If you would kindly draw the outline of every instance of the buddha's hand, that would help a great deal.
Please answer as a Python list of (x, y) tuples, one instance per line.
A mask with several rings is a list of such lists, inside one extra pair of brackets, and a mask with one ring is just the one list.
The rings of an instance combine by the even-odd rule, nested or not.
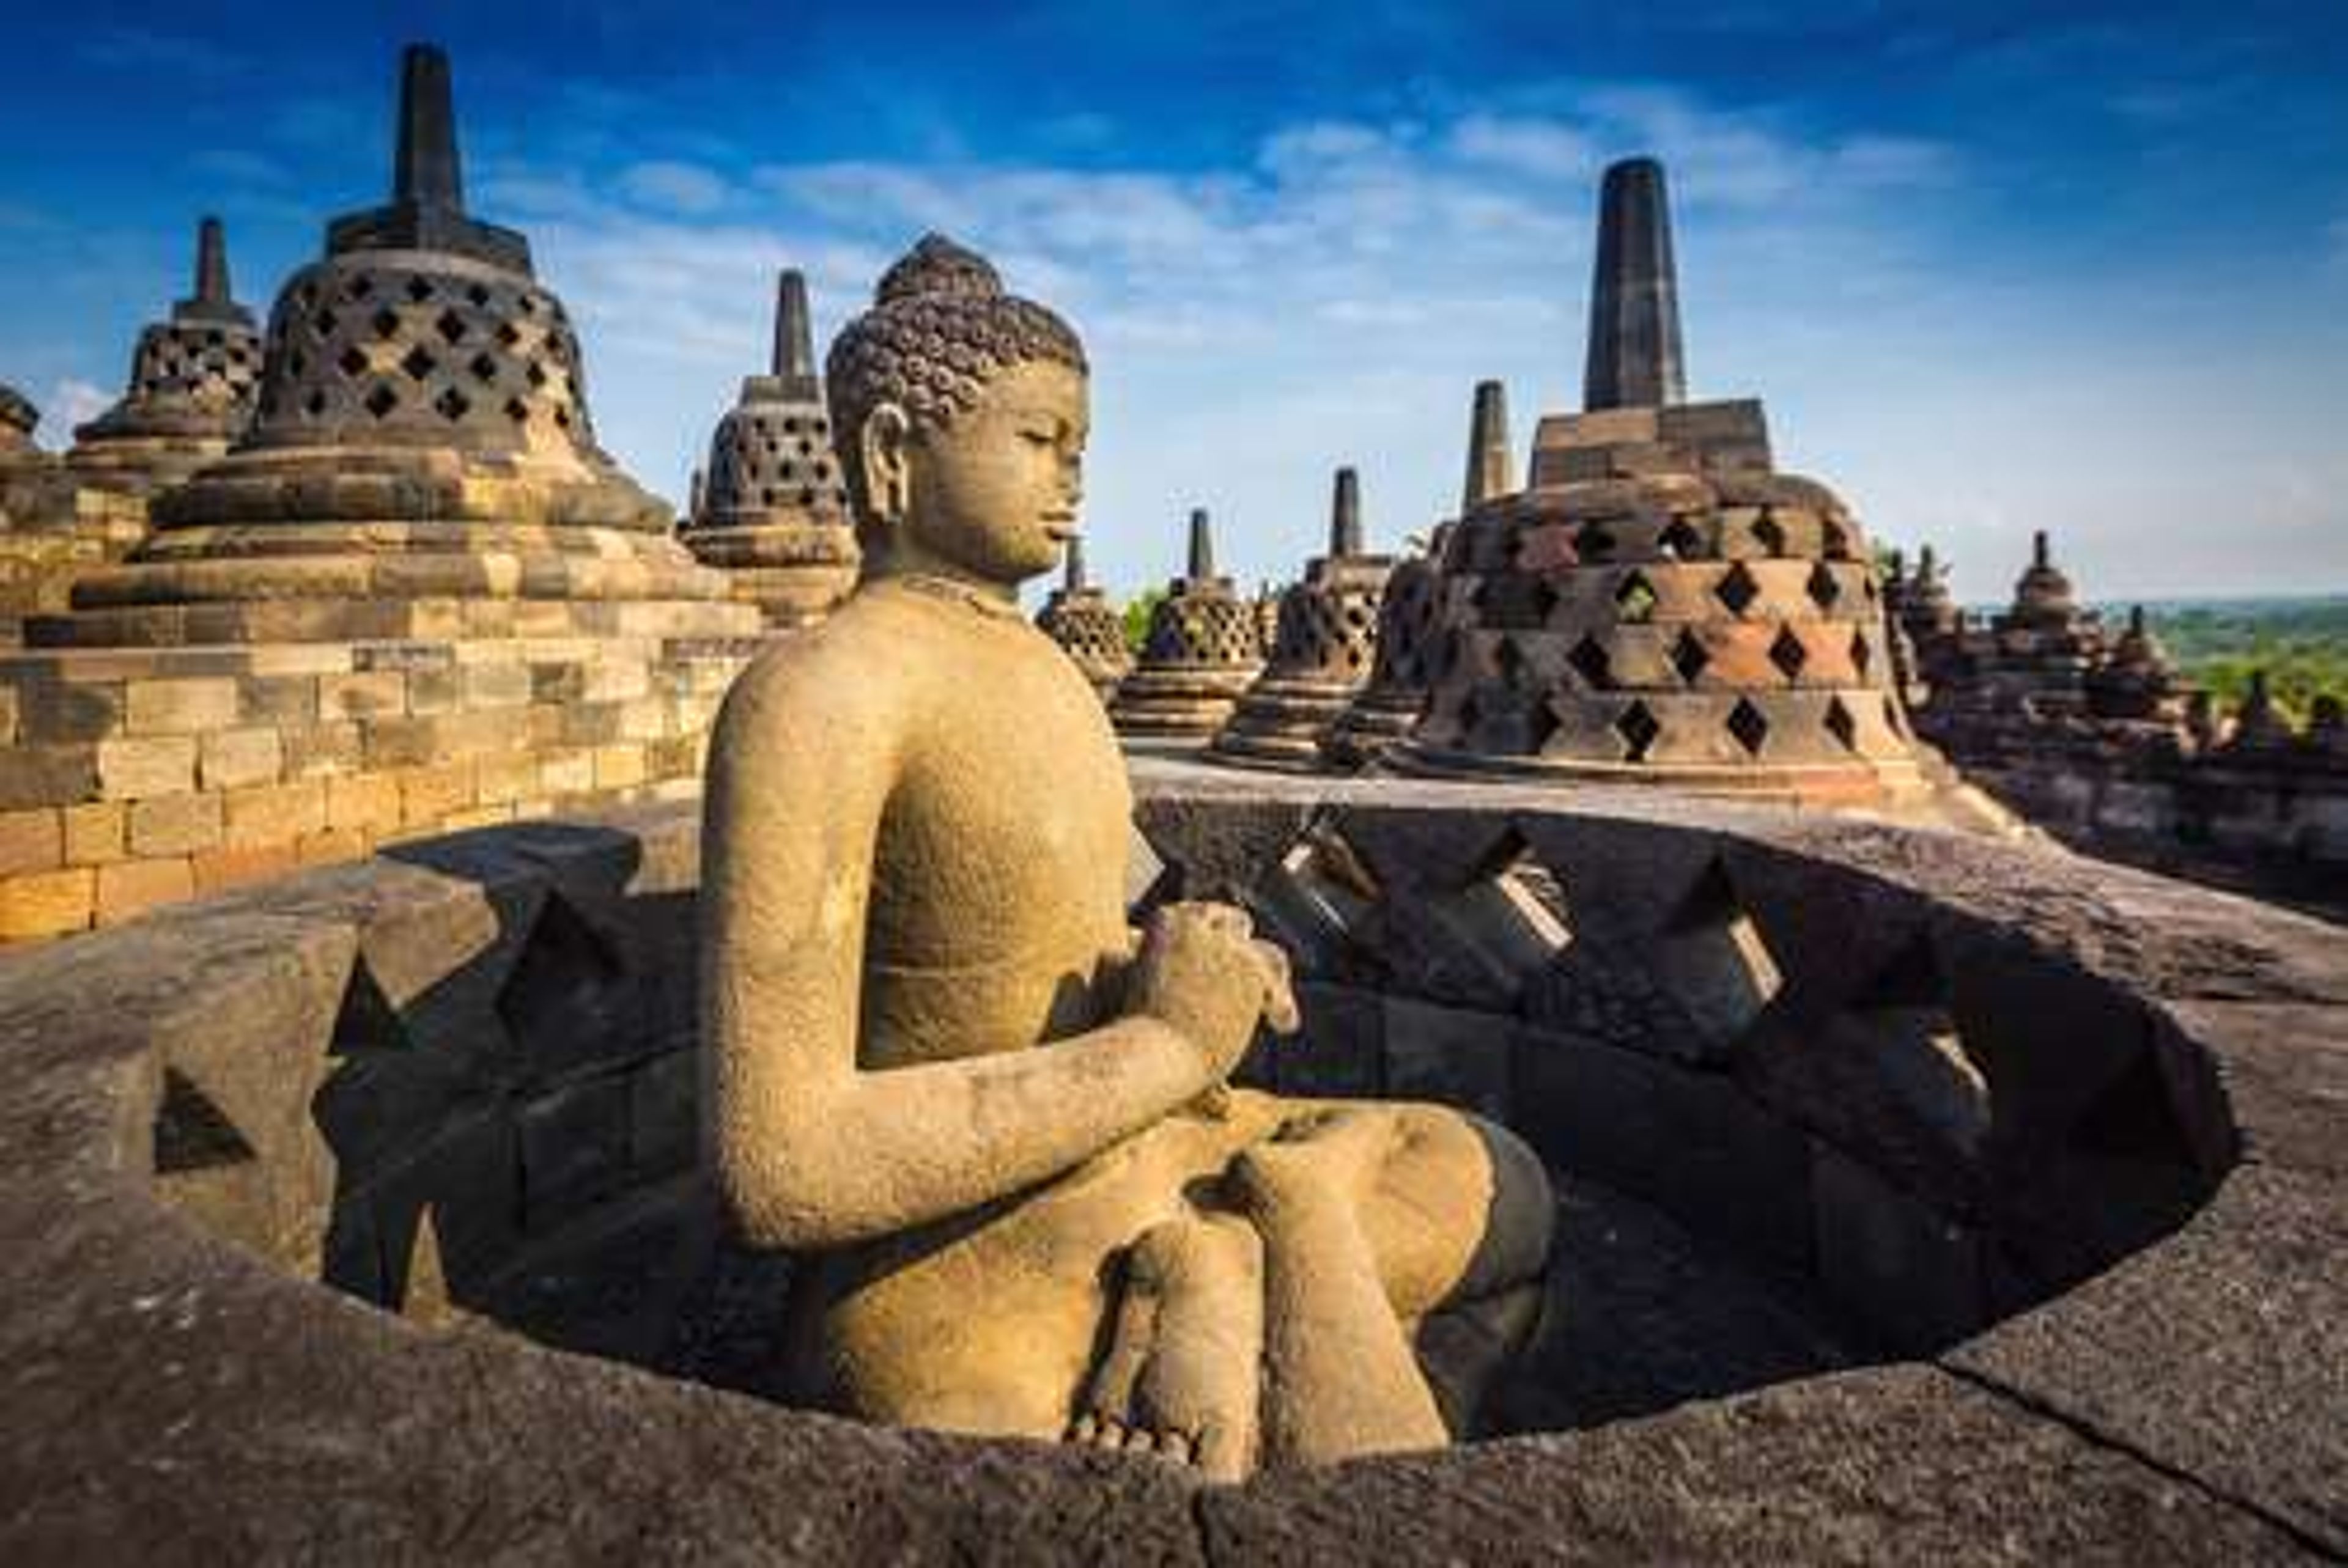
[(1202, 1053), (1212, 1082), (1220, 1082), (1233, 1071), (1252, 1040), (1259, 1020), (1285, 1034), (1296, 1029), (1299, 1020), (1285, 955), (1275, 945), (1255, 938), (1248, 915), (1234, 907), (1205, 902), (1179, 902), (1163, 907), (1152, 916), (1128, 982), (1128, 1011), (1166, 1023)]

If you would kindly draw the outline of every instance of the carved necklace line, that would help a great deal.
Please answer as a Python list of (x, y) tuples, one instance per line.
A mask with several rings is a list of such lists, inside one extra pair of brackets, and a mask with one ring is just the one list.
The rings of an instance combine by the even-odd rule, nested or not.
[(961, 603), (984, 615), (998, 619), (1024, 622), (1025, 618), (1014, 600), (999, 600), (961, 580), (935, 574), (913, 571), (892, 571), (878, 580), (883, 584), (894, 584), (929, 598)]

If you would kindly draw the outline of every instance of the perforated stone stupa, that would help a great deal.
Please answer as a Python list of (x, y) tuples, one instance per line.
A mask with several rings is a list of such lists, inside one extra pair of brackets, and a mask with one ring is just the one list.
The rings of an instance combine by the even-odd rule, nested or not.
[(703, 564), (726, 570), (739, 596), (759, 606), (772, 629), (789, 630), (817, 622), (855, 586), (859, 557), (813, 350), (806, 284), (801, 272), (787, 269), (779, 277), (771, 363), (767, 374), (745, 378), (737, 405), (722, 417), (712, 437), (707, 464), (682, 536)]
[(1154, 606), (1137, 668), (1120, 683), (1110, 711), (1114, 725), (1122, 736), (1204, 741), (1221, 726), (1262, 666), (1255, 607), (1237, 593), (1231, 578), (1216, 575), (1209, 514), (1202, 508), (1190, 512), (1186, 572), (1169, 581), (1165, 597)]
[(1868, 541), (1848, 509), (1821, 484), (1776, 472), (1759, 402), (1684, 403), (1667, 200), (1661, 165), (1639, 159), (1613, 166), (1605, 177), (1584, 413), (1542, 420), (1526, 491), (1473, 507), (1446, 542), (1443, 621), (1428, 706), (1411, 740), (1390, 754), (1414, 771), (1659, 784), (1837, 804), (1921, 801), (1926, 791), (1893, 684), (1885, 625)]
[[(1424, 551), (1408, 554), (1391, 569), (1382, 596), (1371, 677), (1321, 740), (1324, 760), (1334, 769), (1351, 772), (1365, 767), (1410, 732), (1427, 697), (1429, 661), (1438, 627), (1442, 587), (1437, 562), (1457, 518), (1437, 525)], [(1475, 388), (1461, 516), (1515, 489), (1504, 384), (1487, 380)]]
[(1283, 771), (1317, 771), (1323, 764), (1320, 743), (1369, 677), (1375, 658), (1379, 610), (1394, 558), (1369, 554), (1365, 549), (1357, 473), (1350, 466), (1336, 470), (1327, 553), (1308, 560), (1303, 578), (1280, 597), (1276, 639), (1269, 662), (1213, 741), (1209, 754), (1213, 760)]
[(292, 275), (272, 312), (254, 424), (229, 455), (151, 502), (153, 534), (123, 562), (79, 577), (69, 613), (26, 620), (26, 651), (0, 661), (0, 811), (9, 812), (9, 855), (0, 861), (0, 937), (39, 936), (125, 917), (159, 902), (368, 849), (383, 840), (581, 805), (695, 790), (712, 712), (757, 638), (761, 618), (674, 538), (667, 509), (619, 470), (593, 442), (576, 342), (561, 302), (533, 276), (527, 241), (464, 211), (447, 58), (419, 46), (404, 59), (394, 194), (387, 205), (332, 222), (324, 258)]
[(1123, 620), (1104, 591), (1087, 580), (1081, 537), (1067, 543), (1062, 583), (1052, 590), (1036, 619), (1037, 627), (1066, 652), (1107, 702), (1135, 662), (1125, 641)]
[(174, 303), (168, 320), (149, 324), (139, 335), (125, 395), (98, 417), (77, 427), (67, 464), (77, 483), (145, 496), (177, 484), (223, 455), (252, 420), (263, 361), (262, 337), (250, 311), (232, 296), (223, 226), (216, 217), (200, 221), (191, 295)]

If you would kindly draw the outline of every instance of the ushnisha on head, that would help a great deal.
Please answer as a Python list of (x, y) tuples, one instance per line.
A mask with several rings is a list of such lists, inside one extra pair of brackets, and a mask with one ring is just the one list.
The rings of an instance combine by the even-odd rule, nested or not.
[(1084, 349), (1074, 332), (1054, 312), (1005, 292), (994, 270), (981, 257), (934, 233), (923, 239), (882, 277), (872, 307), (839, 332), (828, 356), (826, 383), (832, 421), (868, 575), (929, 573), (1005, 589), (1052, 569), (1076, 530), (1083, 448), (1088, 429)]

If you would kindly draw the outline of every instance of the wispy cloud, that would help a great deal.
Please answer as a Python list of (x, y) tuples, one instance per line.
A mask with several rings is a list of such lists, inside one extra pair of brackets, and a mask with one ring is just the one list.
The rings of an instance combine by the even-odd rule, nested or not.
[(40, 432), (51, 444), (61, 446), (70, 440), (74, 427), (97, 416), (116, 402), (116, 395), (81, 379), (63, 378), (53, 384), (44, 407)]
[(630, 200), (649, 208), (684, 215), (700, 215), (714, 212), (726, 204), (729, 186), (721, 176), (700, 165), (675, 160), (652, 160), (633, 163), (619, 172), (619, 188)]

